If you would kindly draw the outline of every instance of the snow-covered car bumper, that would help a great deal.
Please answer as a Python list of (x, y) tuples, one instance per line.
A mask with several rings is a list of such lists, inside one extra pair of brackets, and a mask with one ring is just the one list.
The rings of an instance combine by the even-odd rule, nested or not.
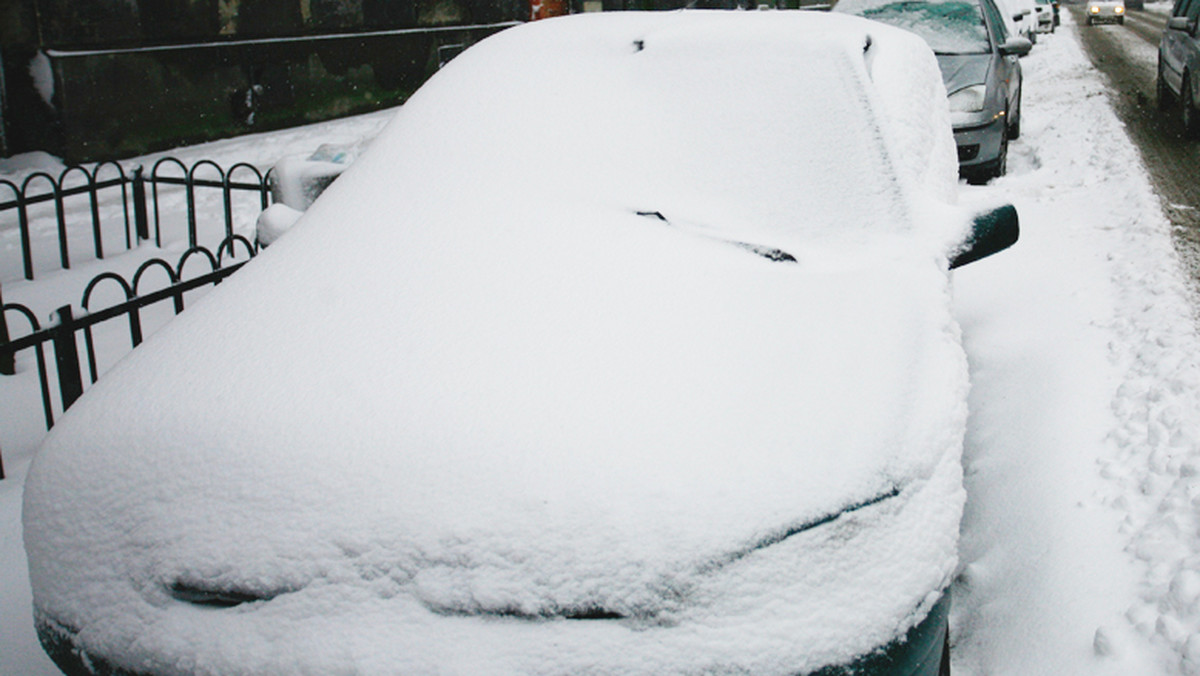
[[(848, 665), (823, 669), (819, 673), (825, 676), (840, 674), (887, 674), (891, 676), (938, 676), (941, 665), (948, 657), (945, 653), (951, 597), (948, 589), (920, 623), (907, 631), (902, 639), (898, 639)], [(147, 672), (120, 667), (90, 653), (80, 645), (76, 633), (52, 620), (40, 618), (37, 627), (39, 637), (47, 652), (67, 676), (153, 676)]]
[[(51, 658), (70, 676), (299, 673), (568, 674), (754, 673), (763, 675), (881, 673), (891, 676), (935, 676), (940, 663), (949, 601), (946, 591), (956, 565), (956, 528), (963, 502), (958, 454), (946, 452), (930, 475), (828, 516), (814, 518), (671, 569), (647, 570), (644, 560), (596, 571), (601, 586), (591, 591), (594, 580), (534, 581), (527, 570), (554, 570), (499, 549), (487, 560), (450, 558), (407, 575), (414, 559), (434, 554), (387, 548), (350, 531), (330, 546), (343, 553), (307, 571), (307, 562), (283, 560), (272, 565), (292, 571), (268, 580), (228, 562), (238, 559), (228, 543), (190, 543), (175, 530), (157, 533), (145, 526), (127, 536), (146, 544), (145, 554), (122, 563), (97, 561), (91, 569), (61, 571), (75, 583), (47, 595), (38, 584), (34, 605), (39, 637)], [(153, 553), (181, 548), (226, 552), (221, 558), (171, 571)], [(549, 605), (521, 606), (506, 588), (545, 585)]]

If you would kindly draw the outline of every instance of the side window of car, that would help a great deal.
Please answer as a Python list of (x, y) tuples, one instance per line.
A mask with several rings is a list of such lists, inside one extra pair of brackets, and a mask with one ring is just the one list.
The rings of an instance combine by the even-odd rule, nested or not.
[(1192, 2), (1189, 0), (1177, 0), (1172, 12), (1172, 16), (1178, 17), (1179, 16), (1185, 16), (1188, 10), (1189, 4), (1200, 6), (1200, 3)]
[[(1008, 40), (1007, 27), (1000, 14), (995, 4), (990, 0), (981, 0), (981, 6), (986, 17), (986, 22), (992, 26), (997, 43), (1002, 44)], [(1185, 2), (1188, 0), (1179, 0)]]
[(1187, 2), (1187, 6), (1185, 10), (1186, 15), (1190, 21), (1194, 23), (1200, 20), (1200, 0), (1184, 0)]

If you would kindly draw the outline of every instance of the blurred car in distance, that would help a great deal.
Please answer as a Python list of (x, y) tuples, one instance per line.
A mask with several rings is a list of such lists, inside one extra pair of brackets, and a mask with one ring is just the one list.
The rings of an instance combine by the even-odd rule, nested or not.
[(1041, 33), (1053, 33), (1058, 25), (1057, 16), (1058, 10), (1053, 0), (1036, 0), (1037, 22), (1037, 31)]
[(1010, 33), (1024, 38), (1035, 44), (1037, 39), (1037, 5), (1036, 0), (994, 0), (1004, 19)]
[(1029, 52), (1032, 44), (1023, 38), (1010, 35), (998, 6), (991, 0), (841, 0), (834, 8), (835, 12), (852, 14), (906, 29), (922, 37), (935, 52), (948, 95), (961, 175), (973, 183), (981, 183), (1006, 173), (1009, 141), (1018, 138), (1020, 133), (1022, 76), (1019, 57)]
[[(957, 162), (942, 74), (926, 43), (907, 32), (855, 17), (813, 12), (680, 11), (582, 14), (523, 24), (470, 47), (416, 91), (372, 145), (304, 213), (297, 227), (140, 347), (71, 407), (38, 451), (24, 484), (24, 533), (39, 637), (68, 674), (619, 674), (712, 673), (945, 675), (949, 586), (956, 571), (968, 386), (967, 360), (950, 306), (950, 270), (1001, 250), (1017, 240), (1017, 216), (1010, 205), (974, 213), (957, 205)], [(747, 111), (775, 123), (747, 125)]]
[(1200, 111), (1196, 108), (1200, 99), (1200, 41), (1197, 36), (1200, 23), (1200, 0), (1176, 0), (1159, 43), (1157, 77), (1157, 99), (1160, 109), (1169, 109), (1173, 104), (1178, 104), (1186, 135), (1191, 138), (1200, 138)]
[(1123, 0), (1089, 0), (1086, 11), (1088, 26), (1100, 23), (1111, 23), (1124, 24), (1125, 5)]

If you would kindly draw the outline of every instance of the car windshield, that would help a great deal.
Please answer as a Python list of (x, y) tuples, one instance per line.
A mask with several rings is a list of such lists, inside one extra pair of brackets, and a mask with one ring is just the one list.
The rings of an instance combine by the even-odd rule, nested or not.
[(943, 2), (924, 0), (910, 0), (883, 4), (869, 3), (843, 3), (850, 12), (913, 32), (925, 39), (936, 54), (961, 54), (986, 53), (991, 50), (991, 45), (979, 3), (954, 0)]

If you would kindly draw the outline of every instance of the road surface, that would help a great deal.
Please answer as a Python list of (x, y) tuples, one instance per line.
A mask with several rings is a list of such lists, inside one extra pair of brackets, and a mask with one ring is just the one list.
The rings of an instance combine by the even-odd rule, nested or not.
[(1114, 108), (1140, 152), (1163, 203), (1165, 213), (1175, 227), (1177, 245), (1195, 280), (1200, 280), (1200, 142), (1185, 139), (1177, 105), (1164, 111), (1158, 109), (1155, 93), (1158, 43), (1168, 16), (1161, 11), (1128, 11), (1124, 25), (1087, 25), (1083, 5), (1063, 5), (1073, 13), (1082, 45), (1094, 64), (1108, 79), (1112, 87)]

